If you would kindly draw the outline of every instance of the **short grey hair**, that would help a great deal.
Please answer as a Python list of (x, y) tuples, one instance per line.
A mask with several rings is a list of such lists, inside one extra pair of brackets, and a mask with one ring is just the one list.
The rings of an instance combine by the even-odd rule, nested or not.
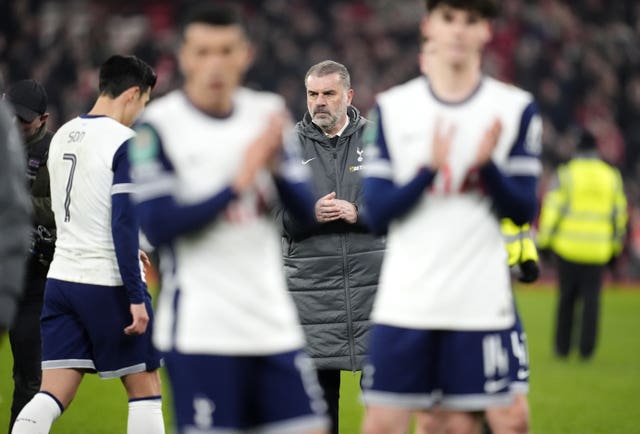
[(345, 89), (351, 89), (351, 84), (350, 75), (347, 69), (343, 64), (336, 62), (332, 60), (325, 60), (310, 67), (305, 76), (304, 80), (306, 85), (308, 77), (312, 75), (319, 77), (323, 77), (335, 73), (337, 73)]

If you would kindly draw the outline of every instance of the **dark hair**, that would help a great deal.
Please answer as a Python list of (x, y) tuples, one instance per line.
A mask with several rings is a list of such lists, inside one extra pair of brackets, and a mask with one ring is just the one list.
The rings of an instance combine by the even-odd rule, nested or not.
[(582, 151), (592, 151), (597, 149), (597, 141), (595, 137), (591, 132), (586, 129), (581, 129), (578, 134), (577, 150)]
[(334, 61), (330, 60), (325, 60), (310, 67), (306, 74), (304, 79), (305, 85), (309, 76), (313, 75), (319, 77), (323, 77), (334, 73), (338, 74), (343, 85), (345, 89), (350, 89), (351, 87), (350, 75), (347, 69), (344, 65)]
[(440, 5), (446, 5), (456, 9), (461, 9), (476, 12), (485, 18), (495, 18), (498, 14), (499, 8), (497, 0), (425, 0), (425, 5), (428, 12), (430, 12)]
[(188, 26), (196, 23), (214, 26), (237, 26), (241, 28), (246, 35), (247, 28), (237, 7), (226, 4), (212, 4), (208, 2), (204, 2), (195, 5), (187, 10), (180, 23), (180, 35), (184, 40), (185, 31)]
[(117, 55), (113, 55), (104, 62), (100, 67), (99, 80), (99, 89), (100, 95), (106, 95), (114, 99), (131, 87), (138, 86), (141, 93), (145, 93), (148, 89), (152, 89), (155, 85), (157, 79), (156, 74), (148, 64), (135, 56), (131, 55), (127, 56)]

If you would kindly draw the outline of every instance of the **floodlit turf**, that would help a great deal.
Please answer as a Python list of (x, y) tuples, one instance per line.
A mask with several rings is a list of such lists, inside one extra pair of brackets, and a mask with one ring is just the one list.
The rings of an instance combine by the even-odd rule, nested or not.
[(556, 293), (551, 291), (539, 292), (532, 290), (518, 291), (517, 297), (528, 333), (532, 370), (530, 401), (532, 409), (532, 432), (543, 434), (586, 433), (592, 434), (619, 433), (640, 433), (640, 419), (637, 415), (638, 395), (640, 388), (640, 339), (638, 335), (640, 324), (640, 291), (613, 288), (605, 291), (602, 303), (601, 319), (597, 350), (593, 360), (584, 363), (575, 353), (567, 360), (558, 360), (553, 356), (551, 343), (555, 313)]
[[(517, 298), (529, 339), (532, 368), (531, 392), (532, 424), (534, 434), (618, 434), (640, 434), (640, 420), (637, 416), (640, 385), (640, 288), (634, 290), (609, 288), (604, 294), (602, 306), (602, 319), (597, 352), (593, 360), (585, 363), (575, 356), (563, 361), (555, 359), (551, 351), (551, 341), (555, 304), (555, 293), (547, 288), (537, 287), (517, 290)], [(94, 376), (87, 376), (81, 387), (76, 400), (54, 426), (52, 433), (113, 434), (126, 432), (126, 397), (118, 380), (101, 381)], [(357, 391), (358, 377), (343, 372), (341, 434), (358, 434), (363, 412)], [(11, 384), (10, 377), (11, 357), (6, 338), (0, 344), (0, 432), (5, 432), (8, 421)], [(170, 420), (170, 413), (164, 406), (166, 418)], [(167, 433), (175, 432), (169, 427)]]

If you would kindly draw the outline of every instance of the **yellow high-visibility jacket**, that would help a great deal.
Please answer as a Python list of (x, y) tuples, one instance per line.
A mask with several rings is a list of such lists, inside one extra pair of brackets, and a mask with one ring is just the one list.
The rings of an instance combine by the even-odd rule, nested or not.
[(608, 164), (597, 158), (587, 158), (577, 157), (558, 169), (558, 186), (544, 197), (541, 213), (538, 237), (538, 247), (549, 248), (562, 258), (571, 262), (589, 264), (605, 264), (614, 256), (619, 255), (622, 250), (627, 220), (627, 204), (620, 172)]
[(539, 260), (537, 249), (530, 230), (530, 225), (526, 224), (521, 226), (516, 225), (511, 219), (503, 218), (501, 221), (501, 228), (506, 247), (508, 254), (508, 263), (510, 267), (523, 263), (529, 260), (531, 260), (537, 263)]

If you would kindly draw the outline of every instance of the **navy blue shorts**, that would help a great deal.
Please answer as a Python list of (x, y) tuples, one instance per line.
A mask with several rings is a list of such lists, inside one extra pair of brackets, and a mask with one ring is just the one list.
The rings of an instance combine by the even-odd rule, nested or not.
[(161, 355), (154, 348), (151, 342), (153, 319), (150, 294), (146, 293), (145, 305), (150, 318), (145, 334), (138, 336), (126, 336), (123, 329), (131, 324), (130, 304), (126, 290), (123, 286), (114, 287), (67, 282), (55, 279), (47, 279), (41, 322), (42, 340), (42, 369), (71, 368), (79, 368), (98, 373), (101, 378), (112, 378), (145, 371), (153, 371), (161, 365)]
[(489, 331), (423, 330), (401, 328), (383, 325), (374, 325), (371, 335), (369, 360), (363, 371), (364, 400), (366, 404), (396, 407), (414, 410), (437, 407), (462, 411), (480, 411), (489, 407), (509, 405), (512, 401), (510, 360), (507, 330)]
[(313, 363), (302, 350), (286, 353), (263, 356), (227, 356), (182, 354), (174, 352), (165, 353), (165, 359), (173, 394), (174, 412), (179, 434), (209, 433), (234, 433), (247, 431), (265, 433), (294, 434), (327, 428), (326, 407)]

